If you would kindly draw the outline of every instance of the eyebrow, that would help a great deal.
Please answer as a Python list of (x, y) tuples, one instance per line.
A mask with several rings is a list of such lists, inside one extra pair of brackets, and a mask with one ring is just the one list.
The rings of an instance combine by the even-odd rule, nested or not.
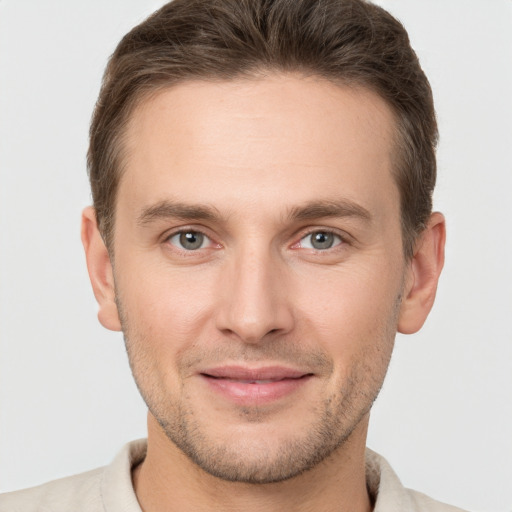
[[(226, 221), (220, 213), (215, 207), (209, 205), (199, 204), (194, 205), (166, 200), (164, 200), (153, 205), (144, 208), (137, 219), (137, 225), (144, 226), (156, 220), (163, 220), (171, 218), (183, 220), (208, 221)], [(345, 200), (322, 200), (318, 201), (313, 201), (301, 206), (295, 206), (289, 209), (286, 216), (291, 221), (299, 221), (312, 220), (331, 217), (338, 218), (351, 217), (361, 219), (367, 223), (371, 222), (372, 217), (369, 211), (360, 205), (351, 201)]]
[(220, 220), (221, 216), (217, 209), (211, 206), (199, 204), (193, 205), (165, 200), (151, 206), (144, 208), (137, 219), (137, 225), (144, 226), (156, 220), (173, 218), (183, 220), (214, 221)]
[(308, 203), (303, 206), (299, 206), (291, 208), (288, 213), (288, 217), (292, 220), (297, 220), (301, 221), (308, 220), (312, 220), (329, 217), (341, 218), (346, 217), (354, 217), (368, 223), (372, 222), (372, 216), (368, 210), (362, 206), (354, 202), (347, 200), (322, 200)]

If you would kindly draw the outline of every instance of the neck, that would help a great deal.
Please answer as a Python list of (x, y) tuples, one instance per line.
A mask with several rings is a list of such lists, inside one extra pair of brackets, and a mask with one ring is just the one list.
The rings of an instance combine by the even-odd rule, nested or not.
[(368, 418), (364, 418), (344, 444), (326, 459), (310, 470), (298, 476), (282, 482), (267, 484), (252, 484), (224, 481), (207, 473), (197, 466), (171, 442), (150, 414), (148, 424), (148, 446), (146, 458), (132, 473), (135, 491), (143, 512), (179, 511), (184, 512), (200, 510), (205, 512), (221, 510), (227, 511), (274, 512), (299, 512), (317, 510), (328, 512), (369, 512), (373, 509), (366, 485), (365, 468), (365, 446)]

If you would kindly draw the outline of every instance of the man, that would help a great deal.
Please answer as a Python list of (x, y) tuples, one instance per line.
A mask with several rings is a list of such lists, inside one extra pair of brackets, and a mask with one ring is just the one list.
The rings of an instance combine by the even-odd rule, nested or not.
[(83, 212), (82, 235), (89, 273), (99, 308), (99, 320), (107, 329), (123, 331), (132, 372), (148, 407), (148, 441), (128, 444), (109, 467), (0, 497), (0, 510), (105, 511), (234, 510), (457, 511), (403, 487), (385, 460), (364, 448), (370, 410), (384, 379), (397, 331), (410, 334), (420, 329), (431, 308), (443, 262), (445, 231), (443, 215), (432, 212), (437, 130), (430, 88), (401, 25), (382, 9), (360, 0), (175, 0), (126, 35), (110, 60), (93, 118), (88, 161), (94, 205)]

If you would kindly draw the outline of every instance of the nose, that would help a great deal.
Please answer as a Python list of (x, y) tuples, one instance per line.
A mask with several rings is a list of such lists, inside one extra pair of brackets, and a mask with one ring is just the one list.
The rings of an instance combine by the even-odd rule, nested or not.
[(262, 341), (270, 335), (276, 335), (290, 332), (293, 328), (294, 321), (291, 303), (289, 299), (286, 275), (284, 264), (277, 255), (273, 255), (271, 250), (260, 250), (248, 248), (238, 254), (227, 264), (222, 276), (220, 286), (220, 300), (216, 318), (217, 328), (225, 335), (234, 336), (244, 343), (256, 344)]

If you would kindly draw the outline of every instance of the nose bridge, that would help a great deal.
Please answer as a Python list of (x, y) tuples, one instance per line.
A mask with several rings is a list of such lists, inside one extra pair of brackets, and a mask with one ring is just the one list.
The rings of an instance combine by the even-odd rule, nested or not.
[(256, 343), (272, 332), (286, 332), (291, 329), (293, 321), (290, 308), (285, 289), (285, 271), (284, 264), (278, 254), (273, 250), (271, 246), (258, 239), (254, 238), (235, 250), (228, 265), (229, 269), (223, 283), (224, 297), (218, 319), (218, 328), (235, 334), (243, 341), (247, 343)]

